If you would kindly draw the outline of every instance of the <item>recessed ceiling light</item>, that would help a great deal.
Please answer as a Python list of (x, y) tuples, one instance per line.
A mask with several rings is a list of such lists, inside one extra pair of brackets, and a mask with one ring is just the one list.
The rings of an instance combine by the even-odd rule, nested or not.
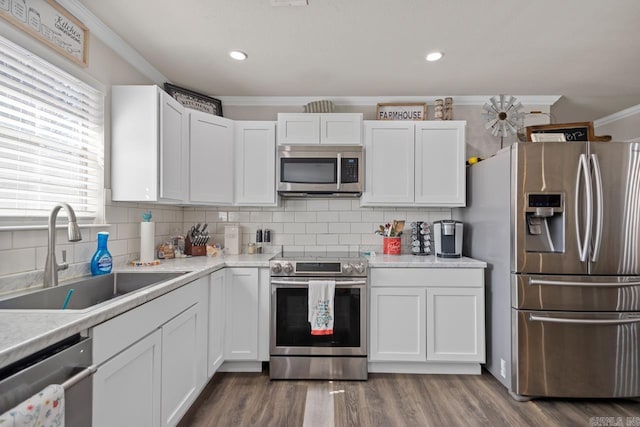
[(248, 55), (245, 53), (241, 51), (237, 50), (234, 50), (229, 52), (229, 56), (234, 59), (237, 60), (241, 61), (247, 59)]
[(426, 59), (427, 61), (432, 62), (440, 60), (443, 56), (443, 53), (438, 51), (436, 51), (428, 54), (427, 53)]

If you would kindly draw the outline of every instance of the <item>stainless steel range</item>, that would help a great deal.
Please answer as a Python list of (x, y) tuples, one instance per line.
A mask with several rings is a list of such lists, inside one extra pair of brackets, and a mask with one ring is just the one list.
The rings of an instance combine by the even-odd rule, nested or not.
[[(367, 380), (367, 260), (359, 255), (344, 253), (299, 253), (285, 254), (270, 261), (271, 285), (270, 378), (275, 379), (332, 379)], [(309, 282), (314, 280), (326, 280), (335, 281), (333, 334), (328, 335), (312, 335), (308, 315)]]

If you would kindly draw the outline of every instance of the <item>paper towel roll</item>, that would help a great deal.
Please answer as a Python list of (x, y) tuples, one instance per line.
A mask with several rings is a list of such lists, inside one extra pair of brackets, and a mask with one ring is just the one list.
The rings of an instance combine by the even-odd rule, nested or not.
[(140, 262), (150, 262), (154, 261), (155, 257), (155, 222), (141, 222), (140, 227)]

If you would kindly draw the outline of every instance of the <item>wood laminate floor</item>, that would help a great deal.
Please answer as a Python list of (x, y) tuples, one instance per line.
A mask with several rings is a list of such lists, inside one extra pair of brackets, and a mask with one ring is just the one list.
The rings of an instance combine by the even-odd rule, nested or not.
[(640, 426), (640, 402), (629, 400), (540, 399), (527, 402), (517, 402), (510, 397), (506, 389), (486, 371), (480, 376), (451, 375), (369, 374), (369, 381), (314, 381), (284, 380), (270, 381), (267, 372), (258, 374), (240, 373), (217, 373), (182, 421), (178, 427), (249, 426), (302, 426), (306, 427), (357, 426), (602, 426)]

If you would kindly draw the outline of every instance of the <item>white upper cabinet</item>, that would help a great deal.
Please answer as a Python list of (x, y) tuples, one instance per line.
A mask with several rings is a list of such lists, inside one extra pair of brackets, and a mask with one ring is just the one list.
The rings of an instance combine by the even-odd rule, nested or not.
[(234, 121), (225, 118), (197, 111), (189, 111), (189, 165), (188, 169), (189, 183), (189, 193), (188, 202), (194, 204), (205, 204), (228, 205), (233, 204), (234, 176)]
[(337, 113), (327, 114), (305, 113), (279, 113), (278, 117), (277, 138), (278, 144), (314, 144), (355, 145), (361, 144), (362, 118), (362, 113)]
[(112, 130), (111, 153), (112, 171), (111, 175), (112, 189), (112, 200), (117, 201), (131, 201), (177, 203), (183, 201), (185, 185), (184, 178), (187, 117), (183, 106), (156, 86), (112, 86)]
[(276, 206), (277, 202), (275, 177), (276, 173), (276, 159), (275, 122), (261, 121), (236, 121), (235, 126), (235, 201), (235, 205), (264, 206)]
[(454, 207), (465, 206), (465, 127), (466, 121), (427, 121), (419, 122), (397, 121), (364, 121), (365, 135), (364, 139), (365, 153), (365, 188), (361, 201), (362, 206), (409, 206)]
[(434, 121), (415, 123), (415, 204), (429, 206), (465, 206), (465, 122), (457, 121)]
[(380, 121), (365, 121), (365, 188), (361, 200), (363, 204), (411, 204), (414, 200), (414, 130), (413, 123), (406, 122)]

